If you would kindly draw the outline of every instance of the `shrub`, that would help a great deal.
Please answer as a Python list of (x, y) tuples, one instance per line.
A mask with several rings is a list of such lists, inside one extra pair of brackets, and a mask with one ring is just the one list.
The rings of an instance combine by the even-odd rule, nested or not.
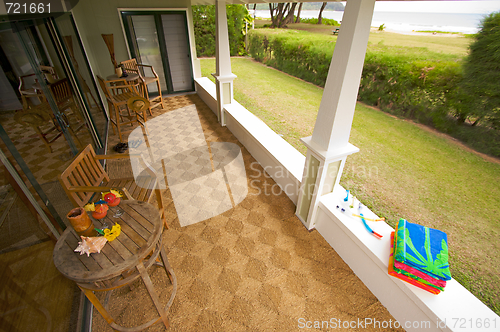
[[(215, 40), (216, 33), (215, 26), (215, 5), (206, 6), (200, 5), (198, 6), (192, 6), (197, 57), (210, 56), (215, 56), (216, 49)], [(227, 5), (227, 15), (230, 50), (230, 55), (241, 55), (246, 54), (245, 47), (245, 22), (251, 22), (252, 19), (244, 5)]]
[(464, 79), (462, 85), (463, 91), (466, 96), (464, 106), (460, 113), (459, 121), (464, 122), (467, 117), (472, 116), (481, 119), (489, 125), (500, 131), (500, 91), (499, 87), (500, 75), (500, 11), (486, 16), (482, 22), (480, 31), (475, 35), (474, 40), (470, 46), (470, 53), (464, 64)]
[[(429, 52), (427, 48), (413, 48), (378, 45), (372, 45), (367, 51), (359, 90), (358, 99), (370, 105), (377, 106), (389, 113), (413, 119), (456, 137), (480, 151), (496, 156), (500, 156), (500, 132), (491, 128), (483, 128), (468, 126), (458, 126), (455, 118), (459, 116), (465, 100), (463, 89), (458, 89), (463, 79), (463, 69), (456, 56)], [(325, 84), (335, 44), (334, 39), (326, 39), (321, 35), (315, 35), (300, 31), (277, 29), (270, 30), (261, 29), (252, 31), (249, 35), (249, 53), (258, 61), (320, 86)]]
[(290, 30), (276, 29), (270, 31), (260, 30), (254, 30), (249, 33), (249, 52), (254, 59), (292, 75), (303, 79), (320, 86), (324, 86), (328, 72), (335, 43), (331, 40), (324, 40), (322, 36), (317, 36), (302, 32), (298, 32)]
[[(322, 18), (322, 23), (323, 25), (334, 26), (339, 26), (340, 24), (335, 20), (326, 18)], [(314, 24), (318, 24), (318, 18), (301, 18), (300, 21), (300, 23)], [(295, 18), (294, 22), (296, 20), (296, 16)]]

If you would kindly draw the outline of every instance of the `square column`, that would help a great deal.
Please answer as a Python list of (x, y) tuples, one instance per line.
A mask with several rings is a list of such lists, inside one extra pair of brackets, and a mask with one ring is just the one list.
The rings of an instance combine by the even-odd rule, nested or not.
[(233, 74), (226, 76), (218, 76), (215, 74), (211, 74), (216, 80), (217, 109), (217, 113), (218, 121), (222, 126), (226, 126), (226, 121), (224, 111), (224, 105), (232, 103), (233, 99), (233, 81), (237, 76)]
[(216, 78), (217, 108), (217, 115), (219, 123), (224, 127), (226, 124), (224, 112), (224, 104), (231, 104), (233, 100), (233, 81), (236, 76), (231, 71), (231, 64), (228, 31), (227, 21), (226, 4), (224, 0), (216, 0), (216, 73), (212, 75)]
[(310, 230), (314, 228), (315, 224), (317, 208), (321, 196), (326, 195), (333, 192), (335, 186), (338, 185), (344, 168), (347, 156), (354, 153), (359, 152), (360, 149), (349, 143), (348, 143), (341, 148), (336, 150), (326, 151), (313, 141), (311, 136), (300, 139), (308, 149), (306, 157), (306, 161), (303, 174), (303, 180), (301, 184), (298, 198), (296, 214), (306, 228)]
[(297, 205), (296, 214), (308, 229), (314, 228), (317, 209), (321, 196), (331, 193), (340, 180), (347, 156), (360, 150), (348, 142), (350, 134), (369, 35), (375, 2), (375, 0), (349, 0), (346, 4), (343, 20), (330, 66), (318, 114), (312, 136), (301, 139), (308, 149), (304, 171)]

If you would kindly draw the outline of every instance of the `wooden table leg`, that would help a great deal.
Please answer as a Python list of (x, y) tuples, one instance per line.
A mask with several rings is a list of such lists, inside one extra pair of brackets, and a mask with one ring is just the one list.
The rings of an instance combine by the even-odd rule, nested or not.
[(158, 296), (149, 276), (142, 262), (142, 261), (136, 266), (142, 278), (150, 296), (153, 301), (162, 320), (166, 328), (170, 327), (169, 326), (169, 322), (168, 319), (166, 315), (166, 311), (162, 307)]
[(114, 323), (114, 321), (107, 311), (102, 305), (99, 300), (92, 291), (84, 288), (79, 285), (78, 286), (84, 293), (98, 311), (107, 322), (109, 324)]

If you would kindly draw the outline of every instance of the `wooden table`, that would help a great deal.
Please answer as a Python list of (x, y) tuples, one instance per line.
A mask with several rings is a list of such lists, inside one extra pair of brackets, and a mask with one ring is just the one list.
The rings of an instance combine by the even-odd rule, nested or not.
[(115, 74), (106, 77), (108, 81), (115, 80), (126, 80), (128, 83), (136, 81), (139, 79), (139, 75), (137, 73), (127, 72), (128, 77), (119, 77)]
[[(122, 200), (118, 207), (110, 207), (106, 217), (100, 220), (92, 219), (96, 228), (101, 228), (103, 224), (111, 224), (117, 223), (121, 225), (121, 234), (113, 241), (106, 243), (101, 252), (92, 254), (88, 257), (73, 251), (81, 240), (72, 228), (68, 227), (58, 240), (53, 253), (54, 264), (64, 276), (76, 282), (80, 288), (113, 329), (121, 331), (140, 331), (160, 321), (161, 320), (168, 329), (169, 323), (166, 315), (176, 294), (177, 282), (162, 245), (161, 237), (163, 226), (158, 210), (153, 206), (145, 202), (134, 200)], [(109, 300), (114, 289), (127, 285), (141, 277), (151, 298), (158, 312), (159, 317), (137, 327), (124, 327), (117, 325), (107, 310)], [(166, 306), (162, 308), (158, 296), (147, 271), (153, 264), (162, 265), (173, 286), (172, 293)], [(95, 295), (93, 291), (107, 291), (106, 297), (102, 304)], [(121, 217), (114, 218), (117, 208), (125, 212)]]
[(120, 80), (124, 80), (130, 85), (131, 85), (135, 86), (139, 95), (144, 96), (144, 83), (143, 81), (137, 73), (130, 72), (126, 72), (128, 76), (124, 77), (119, 77), (115, 74), (106, 77), (108, 81)]

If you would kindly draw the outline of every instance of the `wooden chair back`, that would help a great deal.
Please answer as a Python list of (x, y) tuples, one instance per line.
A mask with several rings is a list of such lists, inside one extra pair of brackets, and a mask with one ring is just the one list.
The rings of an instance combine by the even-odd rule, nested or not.
[(41, 71), (46, 74), (50, 76), (50, 79), (48, 76), (47, 78), (49, 81), (49, 83), (53, 83), (49, 80), (55, 81), (58, 80), (58, 76), (54, 68), (54, 67), (49, 66), (45, 66), (41, 65), (40, 68)]
[(54, 83), (49, 85), (50, 90), (57, 104), (60, 105), (72, 100), (73, 96), (73, 95), (69, 82), (67, 78), (63, 78)]
[(103, 78), (98, 75), (96, 75), (99, 85), (101, 88), (106, 97), (108, 96), (109, 92), (107, 88), (106, 84)]
[(130, 71), (138, 73), (139, 75), (139, 68), (137, 62), (135, 58), (131, 59), (120, 62), (128, 73)]
[(123, 95), (121, 94), (127, 95), (131, 94), (133, 95), (137, 95), (139, 94), (133, 85), (127, 84), (126, 80), (122, 79), (108, 81), (97, 75), (98, 82), (108, 101), (115, 103), (121, 101), (121, 98), (118, 98), (117, 95)]
[(89, 145), (80, 152), (62, 174), (59, 175), (59, 180), (68, 197), (74, 205), (82, 207), (89, 202), (89, 201), (94, 194), (94, 192), (79, 192), (71, 191), (72, 187), (92, 187), (99, 186), (104, 180), (109, 181), (109, 177), (100, 163), (96, 156), (93, 146)]
[[(164, 108), (159, 77), (153, 67), (154, 66), (143, 64), (137, 63), (137, 61), (134, 57), (133, 59), (122, 61), (121, 63), (128, 72), (134, 72), (138, 74), (141, 82), (139, 85), (139, 89), (144, 97), (150, 101), (149, 113), (152, 117), (152, 109), (160, 105), (162, 109)], [(157, 89), (158, 96), (150, 97), (148, 87), (151, 84), (155, 84)], [(146, 73), (151, 73), (151, 75), (147, 75)]]
[(34, 93), (34, 90), (32, 86), (37, 80), (36, 79), (36, 75), (34, 74), (30, 74), (26, 75), (23, 75), (19, 77), (19, 84), (20, 82), (18, 89), (21, 93), (25, 93), (27, 92)]

